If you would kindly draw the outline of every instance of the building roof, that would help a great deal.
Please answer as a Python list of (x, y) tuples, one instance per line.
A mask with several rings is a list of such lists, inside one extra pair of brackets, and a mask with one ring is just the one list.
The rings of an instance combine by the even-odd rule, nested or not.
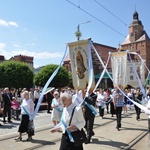
[(146, 41), (150, 41), (150, 39), (146, 32), (147, 31), (143, 31), (143, 32), (142, 36), (135, 42)]
[[(139, 39), (138, 38), (135, 42), (148, 41), (150, 41), (150, 39), (145, 30), (144, 30), (142, 34)], [(122, 44), (123, 45), (131, 43), (131, 41), (129, 39), (129, 33), (126, 38)]]

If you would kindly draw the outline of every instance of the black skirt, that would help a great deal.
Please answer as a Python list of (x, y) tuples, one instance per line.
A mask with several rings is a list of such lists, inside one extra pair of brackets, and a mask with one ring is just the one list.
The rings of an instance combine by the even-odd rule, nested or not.
[(23, 115), (22, 114), (21, 123), (19, 127), (18, 132), (23, 133), (28, 131), (29, 117), (28, 115)]
[(71, 143), (68, 135), (66, 131), (65, 134), (62, 135), (60, 149), (58, 150), (83, 150), (83, 146), (82, 145), (78, 146), (74, 146), (76, 145), (72, 142)]

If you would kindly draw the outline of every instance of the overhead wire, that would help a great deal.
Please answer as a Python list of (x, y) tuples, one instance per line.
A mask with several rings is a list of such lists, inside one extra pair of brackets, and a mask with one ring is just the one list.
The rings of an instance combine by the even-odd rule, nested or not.
[(128, 26), (125, 22), (118, 17), (104, 6), (101, 4), (99, 4), (101, 3), (96, 0), (94, 0), (95, 2), (107, 11), (113, 16), (116, 18), (126, 26)]
[(121, 33), (107, 24), (96, 17), (90, 13), (83, 9), (79, 6), (78, 6), (75, 4), (68, 0), (66, 0), (66, 1), (74, 6), (82, 11), (90, 16), (98, 21), (106, 26), (120, 35), (124, 37), (127, 37)]

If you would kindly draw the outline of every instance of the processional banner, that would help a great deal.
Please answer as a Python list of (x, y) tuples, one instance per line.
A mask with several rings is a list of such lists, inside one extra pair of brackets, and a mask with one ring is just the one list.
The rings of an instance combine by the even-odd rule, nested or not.
[[(146, 84), (145, 83), (145, 72), (144, 65), (141, 61), (135, 62), (133, 60), (134, 66), (131, 62), (127, 62), (127, 84), (131, 85), (135, 87), (139, 87), (138, 79), (137, 78), (135, 72), (136, 71), (138, 76), (141, 81), (142, 85)], [(134, 67), (136, 68), (133, 68)]]
[(127, 53), (125, 52), (113, 52), (115, 53), (111, 53), (111, 64), (112, 68), (113, 80), (114, 85), (122, 85), (123, 87), (126, 86), (127, 82), (126, 74), (127, 66)]
[[(78, 90), (85, 89), (86, 89), (88, 84), (89, 84), (89, 77), (91, 73), (90, 74), (91, 69), (93, 73), (93, 65), (91, 66), (90, 64), (92, 63), (89, 61), (92, 61), (91, 54), (91, 43), (89, 39), (87, 40), (82, 40), (70, 43), (68, 43), (69, 47), (69, 53), (71, 64), (72, 76), (73, 80), (73, 84), (74, 88)], [(95, 84), (94, 75), (92, 75), (92, 83), (91, 88), (94, 89)], [(90, 66), (90, 69), (89, 67)]]

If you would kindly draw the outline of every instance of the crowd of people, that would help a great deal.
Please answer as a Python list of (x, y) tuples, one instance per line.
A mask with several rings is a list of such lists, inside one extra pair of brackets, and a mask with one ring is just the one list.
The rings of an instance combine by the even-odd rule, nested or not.
[[(17, 90), (14, 88), (9, 89), (8, 87), (5, 88), (0, 90), (0, 102), (1, 116), (3, 119), (3, 123), (5, 124), (6, 122), (11, 123), (12, 123), (12, 118), (17, 119), (15, 120), (20, 120), (21, 109), (21, 105), (24, 98), (24, 91), (28, 91), (29, 92), (29, 96), (33, 101), (35, 104), (36, 106), (39, 97), (40, 95), (40, 93), (36, 91), (38, 90), (35, 87), (34, 91), (33, 88), (30, 88), (30, 90), (28, 90), (25, 88), (22, 89), (22, 88), (17, 89)], [(0, 124), (1, 126), (3, 125), (1, 124)], [(6, 119), (7, 116), (7, 121)]]
[[(87, 95), (86, 90), (82, 90), (82, 97), (84, 100), (80, 107), (76, 106), (73, 118), (71, 123), (69, 125), (69, 121), (71, 117), (72, 111), (75, 106), (75, 103), (73, 103), (73, 97), (76, 93), (76, 91), (70, 88), (56, 89), (54, 88), (43, 97), (47, 100), (47, 113), (51, 113), (51, 119), (55, 127), (58, 124), (63, 121), (65, 125), (61, 125), (58, 129), (54, 128), (50, 131), (53, 133), (57, 131), (62, 131), (62, 137), (61, 141), (60, 150), (65, 150), (63, 149), (70, 148), (71, 150), (78, 149), (83, 149), (83, 145), (76, 146), (73, 141), (70, 141), (69, 135), (67, 131), (72, 132), (75, 130), (85, 128), (87, 140), (86, 139), (85, 144), (91, 143), (91, 139), (95, 134), (93, 130), (95, 115), (92, 110), (89, 106), (93, 106), (94, 108), (98, 110), (100, 118), (103, 119), (105, 116), (105, 111), (113, 117), (116, 115), (116, 127), (119, 132), (122, 125), (121, 120), (122, 113), (127, 113), (128, 109), (135, 108), (136, 118), (134, 119), (139, 120), (140, 118), (141, 109), (130, 101), (130, 99), (140, 104), (144, 104), (145, 98), (139, 88), (128, 88), (124, 89), (120, 86), (113, 89), (98, 89), (94, 91), (90, 89)], [(10, 89), (6, 87), (3, 91), (0, 92), (0, 98), (2, 103), (3, 113), (3, 123), (6, 123), (6, 117), (8, 122), (8, 123), (12, 123), (12, 112), (15, 111), (15, 119), (19, 119), (19, 115), (21, 119), (18, 131), (19, 133), (18, 137), (14, 140), (18, 141), (22, 141), (22, 133), (27, 132), (28, 136), (27, 140), (32, 140), (33, 133), (29, 132), (28, 126), (29, 122), (33, 122), (32, 117), (35, 108), (38, 102), (40, 96), (40, 92), (37, 88), (28, 90), (24, 88), (25, 89), (20, 89), (16, 90), (14, 89)], [(146, 93), (148, 99), (150, 96), (150, 88), (148, 88)], [(148, 119), (148, 127), (150, 131), (150, 119)], [(147, 108), (150, 109), (150, 101), (148, 101)]]

